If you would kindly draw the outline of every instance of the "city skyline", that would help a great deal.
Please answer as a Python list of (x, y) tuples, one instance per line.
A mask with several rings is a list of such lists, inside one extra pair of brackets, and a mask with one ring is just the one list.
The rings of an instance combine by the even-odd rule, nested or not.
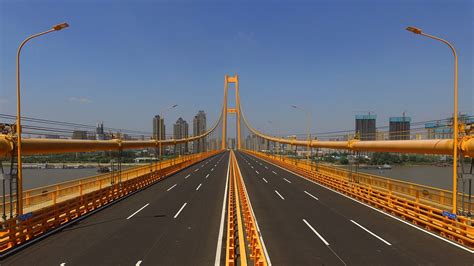
[[(141, 3), (129, 9), (129, 3), (115, 4), (113, 15), (94, 16), (106, 10), (99, 5), (92, 9), (89, 3), (72, 5), (62, 3), (38, 5), (22, 3), (2, 2), (1, 23), (2, 48), (1, 52), (0, 113), (14, 114), (15, 106), (14, 77), (14, 57), (18, 45), (27, 35), (46, 29), (57, 22), (68, 21), (72, 26), (60, 34), (54, 34), (35, 41), (25, 47), (23, 57), (24, 115), (79, 123), (94, 124), (99, 120), (114, 127), (151, 131), (148, 119), (158, 111), (153, 106), (165, 106), (174, 101), (181, 100), (181, 106), (167, 116), (172, 121), (179, 117), (192, 118), (196, 110), (206, 107), (210, 124), (217, 120), (220, 110), (219, 102), (215, 98), (221, 99), (223, 75), (236, 73), (240, 75), (242, 107), (252, 124), (262, 124), (269, 119), (275, 121), (274, 126), (267, 126), (265, 132), (286, 134), (305, 133), (305, 122), (301, 114), (290, 109), (290, 104), (304, 105), (313, 112), (312, 132), (326, 132), (351, 129), (354, 115), (373, 110), (382, 122), (405, 111), (416, 121), (441, 119), (452, 115), (452, 56), (447, 48), (433, 41), (417, 37), (405, 30), (405, 26), (416, 25), (431, 33), (444, 37), (454, 43), (460, 54), (460, 112), (472, 114), (474, 103), (472, 88), (472, 34), (469, 27), (462, 27), (472, 21), (472, 1), (457, 1), (446, 7), (441, 3), (425, 6), (423, 1), (404, 3), (392, 8), (369, 1), (362, 4), (347, 3), (347, 8), (323, 2), (291, 6), (290, 13), (284, 3), (277, 4), (271, 15), (266, 12), (263, 4), (240, 5), (235, 12), (243, 15), (253, 26), (237, 20), (221, 20), (219, 13), (227, 8), (226, 4), (212, 7), (196, 4), (190, 6), (150, 3)], [(329, 19), (324, 13), (332, 13), (342, 18), (340, 22)], [(207, 70), (198, 75), (194, 73), (194, 65)], [(195, 32), (185, 31), (190, 24), (196, 25)], [(222, 55), (229, 55), (231, 59), (222, 64)], [(255, 18), (268, 15), (268, 21), (264, 22)], [(104, 25), (99, 34), (95, 30), (96, 25)], [(293, 67), (277, 64), (284, 61)], [(158, 47), (152, 47), (147, 43), (158, 43)], [(160, 7), (166, 7), (166, 13), (161, 13)], [(130, 106), (120, 109), (116, 104)], [(214, 17), (206, 16), (211, 9)], [(110, 41), (121, 44), (110, 46)], [(136, 94), (132, 103), (129, 96)], [(229, 128), (230, 137), (235, 130)], [(365, 18), (360, 14), (372, 14)], [(118, 66), (111, 71), (110, 65)], [(41, 98), (41, 104), (34, 103)]]

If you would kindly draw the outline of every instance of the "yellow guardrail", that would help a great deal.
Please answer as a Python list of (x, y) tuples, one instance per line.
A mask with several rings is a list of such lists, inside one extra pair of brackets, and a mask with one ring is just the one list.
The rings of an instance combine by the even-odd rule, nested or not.
[[(250, 201), (241, 172), (234, 154), (232, 150), (231, 155), (232, 164), (234, 165), (234, 176), (236, 193), (238, 197), (238, 202), (240, 202), (241, 209), (242, 211), (241, 215), (242, 215), (245, 227), (245, 233), (247, 242), (249, 250), (249, 255), (250, 259), (254, 261), (254, 265), (264, 266), (268, 265), (267, 259), (265, 255), (262, 241), (260, 237), (260, 233), (258, 229)], [(240, 216), (240, 213), (236, 214)]]
[(396, 193), (392, 193), (388, 190), (365, 184), (358, 183), (348, 179), (346, 175), (341, 176), (340, 172), (319, 171), (309, 169), (302, 163), (295, 163), (294, 161), (258, 152), (250, 151), (244, 151), (248, 153), (292, 171), (310, 180), (335, 190), (358, 200), (369, 204), (385, 211), (440, 235), (441, 236), (457, 242), (474, 250), (474, 228), (470, 217), (457, 216), (453, 219), (445, 216), (442, 209), (425, 204), (421, 202), (397, 195)]
[[(169, 160), (166, 164), (163, 164), (161, 169), (152, 169), (148, 166), (127, 170), (122, 173), (122, 181), (110, 184), (110, 176), (99, 176), (88, 179), (86, 177), (87, 182), (77, 181), (78, 183), (56, 189), (43, 193), (28, 196), (29, 204), (29, 208), (33, 208), (33, 211), (25, 214), (23, 218), (13, 218), (1, 223), (0, 234), (0, 253), (3, 253), (16, 246), (22, 244), (88, 213), (95, 211), (114, 201), (153, 184), (162, 179), (208, 157), (215, 155), (222, 151), (213, 151), (194, 155), (184, 156), (178, 159)], [(35, 190), (30, 191), (40, 192), (40, 190)], [(43, 197), (47, 199), (40, 199)]]
[[(447, 190), (394, 179), (367, 173), (350, 171), (342, 168), (319, 163), (315, 164), (308, 163), (306, 160), (302, 160), (285, 157), (281, 157), (280, 159), (285, 162), (289, 162), (297, 166), (308, 170), (319, 171), (322, 173), (333, 174), (335, 178), (347, 180), (372, 188), (384, 191), (392, 195), (406, 198), (423, 204), (442, 209), (450, 210), (452, 202), (452, 192)], [(465, 209), (469, 209), (474, 210), (474, 197), (471, 197), (471, 202), (466, 201), (464, 204)], [(266, 155), (274, 158), (278, 156), (275, 155)], [(462, 194), (458, 192), (459, 198), (460, 198)], [(460, 203), (458, 206), (462, 206)]]
[[(199, 155), (195, 154), (178, 157), (150, 165), (140, 166), (124, 170), (119, 174), (117, 171), (74, 180), (36, 188), (24, 191), (23, 194), (23, 203), (24, 201), (23, 213), (33, 212), (33, 211), (59, 203), (104, 188), (112, 186), (118, 183), (130, 180), (151, 172), (159, 170), (173, 165), (182, 162), (198, 157)], [(13, 214), (16, 214), (16, 200), (15, 200), (12, 202), (6, 201), (5, 206), (5, 210), (7, 214), (10, 214), (10, 208), (13, 207)], [(9, 199), (9, 194), (4, 198)], [(15, 194), (14, 199), (16, 199)]]

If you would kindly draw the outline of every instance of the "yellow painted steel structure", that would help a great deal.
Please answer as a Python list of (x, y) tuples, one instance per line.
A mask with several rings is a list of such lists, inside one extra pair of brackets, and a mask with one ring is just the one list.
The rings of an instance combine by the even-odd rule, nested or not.
[[(268, 265), (267, 259), (264, 253), (263, 245), (260, 237), (260, 233), (256, 225), (256, 222), (242, 176), (234, 153), (231, 149), (230, 158), (230, 167), (228, 203), (227, 226), (226, 265), (247, 265), (247, 247), (249, 259), (253, 261), (253, 265), (264, 266)], [(238, 244), (238, 249), (236, 246), (236, 241)], [(240, 253), (237, 254), (237, 249)]]
[[(220, 117), (211, 128), (201, 135), (180, 139), (159, 140), (127, 141), (118, 139), (108, 140), (84, 140), (62, 139), (44, 139), (34, 138), (22, 139), (22, 155), (45, 154), (49, 154), (75, 152), (113, 151), (146, 148), (158, 148), (160, 144), (167, 146), (190, 142), (203, 138), (207, 136), (216, 129), (219, 124)], [(8, 135), (0, 135), (0, 157), (8, 156), (12, 153), (16, 140), (14, 136)]]
[[(259, 152), (244, 150), (248, 153), (287, 169), (313, 182), (317, 183), (370, 205), (380, 209), (395, 216), (399, 217), (432, 232), (468, 247), (474, 250), (474, 229), (470, 217), (459, 216), (455, 219), (451, 219), (443, 215), (443, 210), (416, 199), (406, 197), (394, 192), (392, 188), (392, 184), (388, 183), (385, 189), (375, 182), (371, 183), (363, 183), (351, 181), (343, 172), (329, 171), (311, 170), (309, 166), (304, 163), (299, 163), (277, 156), (273, 156)], [(448, 197), (446, 202), (451, 202)]]
[[(315, 148), (341, 149), (345, 150), (360, 151), (385, 152), (411, 153), (424, 154), (436, 154), (453, 155), (453, 145), (454, 141), (450, 139), (413, 140), (391, 140), (369, 141), (362, 141), (354, 139), (347, 141), (331, 141), (309, 140), (309, 146)], [(242, 117), (246, 125), (252, 133), (266, 140), (276, 142), (283, 144), (288, 144), (296, 146), (308, 146), (308, 141), (306, 140), (289, 139), (273, 137), (260, 132), (251, 126), (246, 119), (245, 115), (242, 112)], [(474, 136), (465, 136), (460, 138), (458, 148), (465, 157), (474, 157)]]
[[(239, 82), (238, 75), (232, 76), (225, 75), (224, 88), (224, 96), (222, 116), (223, 127), (222, 130), (222, 137), (221, 148), (226, 150), (227, 132), (227, 113), (234, 113), (236, 116), (236, 135), (237, 149), (241, 149), (241, 126), (240, 122), (241, 114), (240, 105), (239, 86)], [(228, 108), (228, 96), (229, 84), (233, 84), (231, 83), (235, 84), (235, 101), (236, 108)]]

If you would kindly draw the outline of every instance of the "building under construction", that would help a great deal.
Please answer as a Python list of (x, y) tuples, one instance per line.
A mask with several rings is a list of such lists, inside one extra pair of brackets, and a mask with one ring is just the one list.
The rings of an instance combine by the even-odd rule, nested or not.
[(410, 131), (411, 117), (401, 116), (403, 117), (390, 117), (389, 120), (389, 139), (392, 140), (409, 140), (410, 138)]
[(367, 115), (356, 115), (355, 120), (355, 129), (356, 133), (358, 133), (360, 137), (360, 140), (375, 140), (376, 138), (376, 115), (369, 114)]

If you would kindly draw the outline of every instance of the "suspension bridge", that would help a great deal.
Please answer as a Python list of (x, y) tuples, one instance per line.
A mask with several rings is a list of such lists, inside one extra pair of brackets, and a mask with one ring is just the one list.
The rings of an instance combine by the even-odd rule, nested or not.
[[(372, 175), (311, 160), (287, 157), (276, 148), (285, 145), (307, 149), (328, 149), (352, 152), (378, 152), (449, 155), (456, 149), (462, 160), (474, 157), (474, 138), (469, 133), (461, 133), (456, 143), (451, 139), (389, 140), (363, 141), (354, 136), (344, 141), (286, 138), (271, 136), (255, 129), (249, 122), (241, 107), (239, 91), (239, 77), (225, 75), (223, 104), (218, 120), (203, 134), (183, 139), (151, 140), (83, 140), (23, 138), (20, 143), (14, 127), (0, 135), (0, 156), (8, 161), (9, 171), (3, 171), (2, 226), (0, 230), (0, 248), (3, 264), (8, 265), (172, 265), (355, 265), (391, 264), (396, 265), (419, 264), (470, 265), (474, 260), (474, 228), (472, 224), (472, 194), (456, 190), (458, 183), (454, 183), (451, 191)], [(113, 172), (33, 189), (23, 189), (22, 166), (18, 159), (19, 143), (22, 155), (53, 154), (81, 152), (114, 151), (118, 167)], [(209, 150), (196, 154), (188, 154), (122, 170), (122, 151), (178, 145), (201, 139), (209, 143)], [(236, 150), (227, 149), (228, 115), (235, 115)], [(472, 176), (472, 172), (460, 170), (457, 182)], [(235, 106), (229, 106), (229, 90), (235, 90)], [(274, 149), (260, 149), (261, 141)]]

